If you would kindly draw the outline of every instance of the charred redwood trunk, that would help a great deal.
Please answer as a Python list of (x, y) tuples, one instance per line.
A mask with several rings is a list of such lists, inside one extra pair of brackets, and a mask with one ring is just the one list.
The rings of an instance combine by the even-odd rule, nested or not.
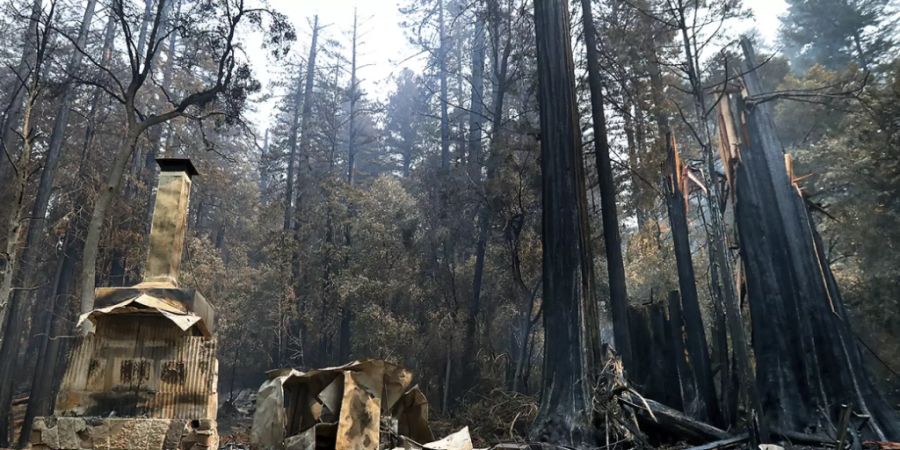
[(769, 104), (753, 102), (762, 91), (749, 41), (742, 40), (745, 57), (743, 81), (749, 97), (736, 99), (743, 126), (740, 131), (743, 144), (735, 173), (736, 215), (742, 259), (745, 265), (757, 368), (756, 373), (764, 414), (769, 424), (785, 430), (803, 430), (836, 419), (840, 403), (852, 404), (856, 411), (871, 416), (869, 431), (876, 438), (900, 439), (900, 422), (896, 413), (884, 401), (868, 380), (854, 336), (849, 326), (841, 297), (816, 238), (815, 225), (799, 191), (785, 167), (785, 156), (776, 135)]
[(541, 406), (532, 430), (533, 438), (540, 441), (578, 446), (592, 440), (590, 405), (591, 370), (599, 352), (599, 324), (596, 301), (592, 294), (592, 266), (580, 136), (576, 107), (574, 66), (570, 42), (568, 4), (565, 0), (535, 1), (535, 25), (539, 83), (538, 96), (540, 108), (541, 143), (543, 281), (543, 308), (545, 343)]
[(684, 373), (679, 373), (683, 384), (688, 383), (693, 389), (693, 395), (684, 397), (684, 411), (692, 417), (703, 420), (719, 423), (720, 419), (706, 336), (699, 304), (690, 245), (685, 191), (687, 190), (682, 178), (682, 165), (671, 134), (666, 135), (668, 156), (667, 167), (669, 172), (665, 185), (665, 193), (676, 261), (678, 280), (680, 291), (680, 315), (671, 317), (678, 331), (684, 334), (687, 359)]

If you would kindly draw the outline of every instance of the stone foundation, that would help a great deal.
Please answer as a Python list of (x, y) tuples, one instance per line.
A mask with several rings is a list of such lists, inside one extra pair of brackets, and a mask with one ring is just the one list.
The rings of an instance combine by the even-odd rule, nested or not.
[(86, 450), (90, 449), (103, 450), (197, 450), (216, 449), (218, 444), (217, 430), (214, 420), (160, 419), (137, 418), (65, 417), (48, 416), (36, 418), (30, 440), (33, 450)]

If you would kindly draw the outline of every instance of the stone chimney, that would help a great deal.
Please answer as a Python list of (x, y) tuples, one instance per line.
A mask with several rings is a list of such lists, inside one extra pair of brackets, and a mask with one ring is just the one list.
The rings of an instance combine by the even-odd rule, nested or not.
[(191, 185), (191, 176), (199, 175), (189, 159), (171, 158), (158, 158), (157, 162), (160, 167), (160, 172), (150, 234), (149, 251), (142, 284), (166, 284), (177, 288), (179, 271), (183, 250), (185, 234), (187, 226), (187, 216)]

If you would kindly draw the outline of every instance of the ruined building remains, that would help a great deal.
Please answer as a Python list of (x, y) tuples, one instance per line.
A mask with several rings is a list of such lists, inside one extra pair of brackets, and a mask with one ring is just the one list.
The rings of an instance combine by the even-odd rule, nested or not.
[(180, 286), (178, 278), (186, 228), (191, 179), (197, 172), (188, 159), (158, 159), (161, 170), (150, 236), (149, 252), (143, 281), (135, 286), (96, 288), (95, 309), (79, 318), (79, 325), (85, 333), (74, 344), (57, 398), (53, 416), (35, 418), (31, 441), (34, 449), (193, 449), (216, 448), (217, 369), (214, 311), (201, 294), (193, 289)]

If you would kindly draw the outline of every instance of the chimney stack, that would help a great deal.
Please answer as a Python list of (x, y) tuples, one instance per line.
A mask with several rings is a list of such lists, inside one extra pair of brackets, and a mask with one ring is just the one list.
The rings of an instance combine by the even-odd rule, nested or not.
[(173, 158), (157, 158), (157, 162), (160, 167), (158, 186), (150, 233), (149, 251), (142, 284), (149, 283), (163, 283), (177, 287), (179, 271), (187, 225), (187, 216), (191, 185), (191, 176), (199, 175), (189, 159)]

